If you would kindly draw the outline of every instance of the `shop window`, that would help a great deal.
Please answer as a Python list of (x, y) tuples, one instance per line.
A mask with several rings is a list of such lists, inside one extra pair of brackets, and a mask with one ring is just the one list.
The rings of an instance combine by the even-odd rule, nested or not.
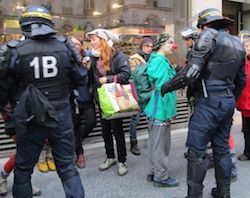
[(95, 1), (91, 0), (85, 0), (84, 3), (84, 15), (87, 16), (92, 16), (95, 8)]
[(62, 8), (63, 14), (68, 15), (72, 15), (72, 9), (73, 11), (72, 4), (73, 2), (70, 0), (62, 0)]
[(158, 7), (158, 5), (157, 0), (154, 0), (153, 3), (153, 7)]

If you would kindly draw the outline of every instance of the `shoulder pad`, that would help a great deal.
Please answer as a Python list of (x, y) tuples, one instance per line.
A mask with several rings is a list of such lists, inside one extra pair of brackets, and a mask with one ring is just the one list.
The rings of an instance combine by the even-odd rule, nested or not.
[(13, 48), (17, 46), (21, 41), (19, 40), (10, 40), (12, 41), (8, 41), (7, 46)]
[(199, 36), (197, 40), (197, 42), (195, 42), (195, 49), (198, 50), (204, 50), (202, 49), (206, 48), (212, 44), (212, 40), (217, 36), (218, 32), (217, 30), (211, 28), (207, 28), (209, 29), (204, 30)]
[(218, 33), (218, 31), (214, 29), (210, 28), (207, 29), (202, 31), (198, 38), (195, 42), (195, 44), (193, 48), (192, 49), (192, 56), (201, 57), (205, 56), (206, 52), (207, 54), (211, 48), (212, 48), (214, 40)]
[(66, 38), (65, 43), (67, 47), (70, 51), (72, 54), (75, 60), (81, 65), (82, 63), (82, 57), (80, 53), (75, 47), (75, 46), (71, 40), (72, 39), (67, 39)]
[(61, 35), (60, 36), (56, 36), (56, 39), (61, 42), (65, 42), (67, 40), (66, 37), (65, 37)]

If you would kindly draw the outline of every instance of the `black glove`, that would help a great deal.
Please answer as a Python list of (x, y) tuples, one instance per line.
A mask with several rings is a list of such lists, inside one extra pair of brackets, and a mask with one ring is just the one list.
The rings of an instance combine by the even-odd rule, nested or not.
[(177, 73), (184, 67), (182, 66), (178, 65), (174, 68), (176, 72)]
[(169, 87), (170, 89), (169, 82), (167, 82), (161, 86), (161, 96), (163, 97), (166, 93), (170, 92), (170, 91)]

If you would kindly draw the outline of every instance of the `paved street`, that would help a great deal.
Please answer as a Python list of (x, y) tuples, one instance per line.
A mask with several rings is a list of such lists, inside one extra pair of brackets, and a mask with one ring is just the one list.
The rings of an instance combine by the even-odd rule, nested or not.
[[(139, 145), (143, 154), (139, 157), (132, 155), (128, 150), (128, 155), (127, 159), (129, 171), (127, 175), (121, 177), (117, 175), (117, 166), (114, 166), (110, 169), (103, 172), (99, 171), (97, 167), (105, 158), (105, 154), (102, 141), (99, 137), (95, 140), (91, 139), (84, 143), (87, 162), (87, 166), (85, 169), (79, 170), (80, 176), (84, 185), (86, 196), (86, 198), (171, 198), (186, 195), (186, 161), (183, 156), (183, 154), (186, 150), (184, 145), (187, 131), (187, 128), (172, 131), (172, 141), (169, 170), (171, 176), (176, 177), (180, 180), (180, 186), (173, 188), (155, 188), (152, 184), (147, 182), (145, 178), (146, 174), (146, 146), (147, 132), (141, 133), (139, 137)], [(41, 198), (63, 198), (64, 196), (62, 186), (56, 173), (40, 173), (35, 169), (32, 180), (35, 185), (41, 188), (42, 192)], [(238, 180), (231, 185), (231, 198), (250, 198), (250, 189), (249, 185), (250, 181), (250, 173), (249, 171), (250, 161), (244, 162), (237, 161), (238, 175)], [(232, 130), (236, 143), (237, 155), (241, 154), (243, 150), (243, 135), (241, 132), (241, 125), (240, 114), (237, 112)], [(204, 198), (209, 198), (211, 188), (215, 186), (214, 173), (214, 169), (209, 169), (204, 182)], [(13, 181), (13, 174), (9, 178), (8, 188), (11, 190), (11, 185)], [(7, 197), (12, 197), (10, 191)], [(129, 144), (127, 144), (127, 151), (129, 147)], [(5, 162), (2, 159), (0, 163)]]

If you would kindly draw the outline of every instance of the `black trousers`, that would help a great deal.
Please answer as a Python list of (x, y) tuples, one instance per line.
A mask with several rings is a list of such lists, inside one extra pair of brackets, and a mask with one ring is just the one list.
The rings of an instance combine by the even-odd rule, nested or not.
[[(84, 152), (82, 145), (83, 140), (88, 137), (88, 136), (96, 125), (96, 118), (95, 105), (93, 101), (88, 101), (90, 102), (78, 103), (79, 113), (79, 114), (74, 115), (76, 116), (74, 123), (75, 133), (75, 151), (77, 155), (85, 153)], [(82, 119), (84, 123), (82, 127), (82, 123)]]
[(246, 156), (249, 158), (250, 158), (250, 117), (243, 117), (242, 115), (242, 120), (243, 130), (245, 143), (244, 154)]
[(103, 138), (104, 140), (107, 158), (115, 158), (114, 147), (112, 132), (115, 137), (117, 149), (118, 159), (118, 161), (123, 163), (126, 162), (126, 151), (125, 138), (122, 123), (122, 119), (117, 119), (109, 120), (101, 119), (102, 131)]

